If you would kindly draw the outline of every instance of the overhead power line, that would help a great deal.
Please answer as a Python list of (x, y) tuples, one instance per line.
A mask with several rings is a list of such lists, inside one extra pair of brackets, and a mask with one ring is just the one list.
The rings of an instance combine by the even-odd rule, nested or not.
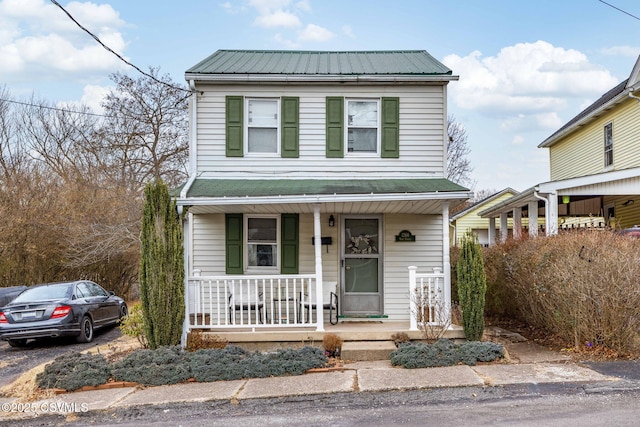
[(602, 3), (621, 12), (638, 20), (640, 20), (640, 18), (630, 13), (607, 2), (603, 0), (598, 0)]
[(114, 55), (120, 60), (126, 64), (130, 66), (142, 74), (158, 83), (162, 84), (174, 89), (190, 93), (190, 91), (181, 87), (175, 86), (159, 79), (152, 75), (144, 71), (132, 63), (128, 61), (108, 46), (102, 42), (99, 38), (86, 28), (82, 25), (59, 3), (55, 0), (49, 0), (64, 12), (77, 26), (88, 34), (98, 43), (106, 50)]
[(110, 116), (101, 114), (84, 111), (76, 111), (57, 107), (53, 107), (47, 106), (40, 104), (36, 104), (25, 102), (18, 101), (2, 98), (0, 98), (0, 102), (6, 102), (26, 106), (33, 107), (62, 112), (82, 115), (86, 115), (99, 117), (106, 118), (114, 118), (114, 116)]

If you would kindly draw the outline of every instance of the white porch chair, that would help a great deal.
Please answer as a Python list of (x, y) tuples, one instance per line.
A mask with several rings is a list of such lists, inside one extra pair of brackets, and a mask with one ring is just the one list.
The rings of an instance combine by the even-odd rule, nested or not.
[[(337, 282), (323, 282), (323, 304), (322, 308), (325, 310), (329, 310), (329, 320), (330, 324), (334, 325), (338, 323), (338, 312), (339, 306), (338, 297), (336, 292)], [(306, 294), (301, 295), (300, 306), (300, 313), (303, 315), (306, 310), (306, 322), (309, 322), (310, 311), (317, 308), (315, 295), (311, 298), (311, 294), (307, 292)]]
[(228, 285), (229, 289), (229, 320), (231, 324), (235, 324), (237, 312), (247, 314), (248, 323), (251, 323), (251, 317), (257, 313), (259, 323), (264, 323), (264, 316), (263, 312), (265, 304), (263, 295), (261, 291), (258, 292), (257, 297), (254, 289), (250, 286), (244, 289), (241, 283), (235, 283)]

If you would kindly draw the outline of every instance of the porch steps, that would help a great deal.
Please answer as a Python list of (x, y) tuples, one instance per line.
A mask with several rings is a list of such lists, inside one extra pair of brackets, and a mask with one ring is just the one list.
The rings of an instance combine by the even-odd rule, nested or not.
[(351, 361), (364, 361), (389, 360), (391, 352), (397, 349), (393, 341), (346, 341), (342, 344), (341, 353), (341, 359)]

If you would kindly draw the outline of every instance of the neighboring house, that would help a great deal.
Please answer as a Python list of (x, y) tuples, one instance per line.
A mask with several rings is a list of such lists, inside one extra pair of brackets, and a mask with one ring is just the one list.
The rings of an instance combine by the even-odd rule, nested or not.
[(325, 314), (316, 308), (327, 304), (330, 290), (338, 296), (340, 317), (360, 317), (407, 321), (410, 317), (410, 265), (438, 285), (439, 296), (450, 301), (448, 213), (449, 203), (458, 203), (472, 196), (469, 190), (445, 179), (447, 112), (447, 84), (458, 77), (425, 51), (343, 52), (220, 50), (186, 71), (186, 79), (194, 94), (190, 105), (190, 178), (181, 189), (177, 204), (185, 213), (185, 245), (187, 329), (284, 328), (311, 326), (324, 331)]
[[(516, 222), (524, 214), (531, 222), (537, 220), (539, 214), (544, 216), (546, 235), (556, 234), (559, 228), (629, 228), (640, 223), (640, 56), (628, 79), (618, 84), (541, 143), (539, 147), (549, 149), (551, 181), (537, 185), (508, 200), (480, 212), (481, 217), (491, 219), (513, 217)], [(529, 228), (530, 233), (535, 234), (537, 229)]]
[[(520, 193), (512, 188), (506, 188), (501, 191), (487, 197), (454, 214), (450, 219), (451, 225), (451, 241), (452, 245), (457, 246), (461, 243), (463, 236), (469, 231), (476, 235), (480, 244), (487, 247), (491, 241), (495, 241), (496, 236), (492, 235), (490, 240), (489, 231), (490, 220), (486, 218), (482, 218), (478, 213), (488, 208), (511, 198)], [(508, 221), (508, 227), (500, 231), (507, 233), (513, 229), (513, 221), (511, 217)]]

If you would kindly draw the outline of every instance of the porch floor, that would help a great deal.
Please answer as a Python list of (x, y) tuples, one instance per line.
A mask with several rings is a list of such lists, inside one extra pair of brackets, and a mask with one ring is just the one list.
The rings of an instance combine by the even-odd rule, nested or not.
[[(324, 333), (317, 331), (313, 328), (259, 328), (254, 331), (250, 329), (229, 331), (222, 331), (202, 330), (205, 334), (212, 335), (249, 350), (265, 350), (283, 348), (300, 347), (306, 345), (322, 345), (324, 334), (333, 333), (337, 335), (344, 341), (393, 341), (392, 335), (401, 332), (406, 333), (411, 340), (424, 340), (424, 333), (420, 331), (409, 331), (409, 321), (342, 321), (335, 325), (326, 324)], [(464, 339), (464, 333), (462, 327), (458, 325), (452, 325), (445, 333), (444, 338), (457, 339)]]

